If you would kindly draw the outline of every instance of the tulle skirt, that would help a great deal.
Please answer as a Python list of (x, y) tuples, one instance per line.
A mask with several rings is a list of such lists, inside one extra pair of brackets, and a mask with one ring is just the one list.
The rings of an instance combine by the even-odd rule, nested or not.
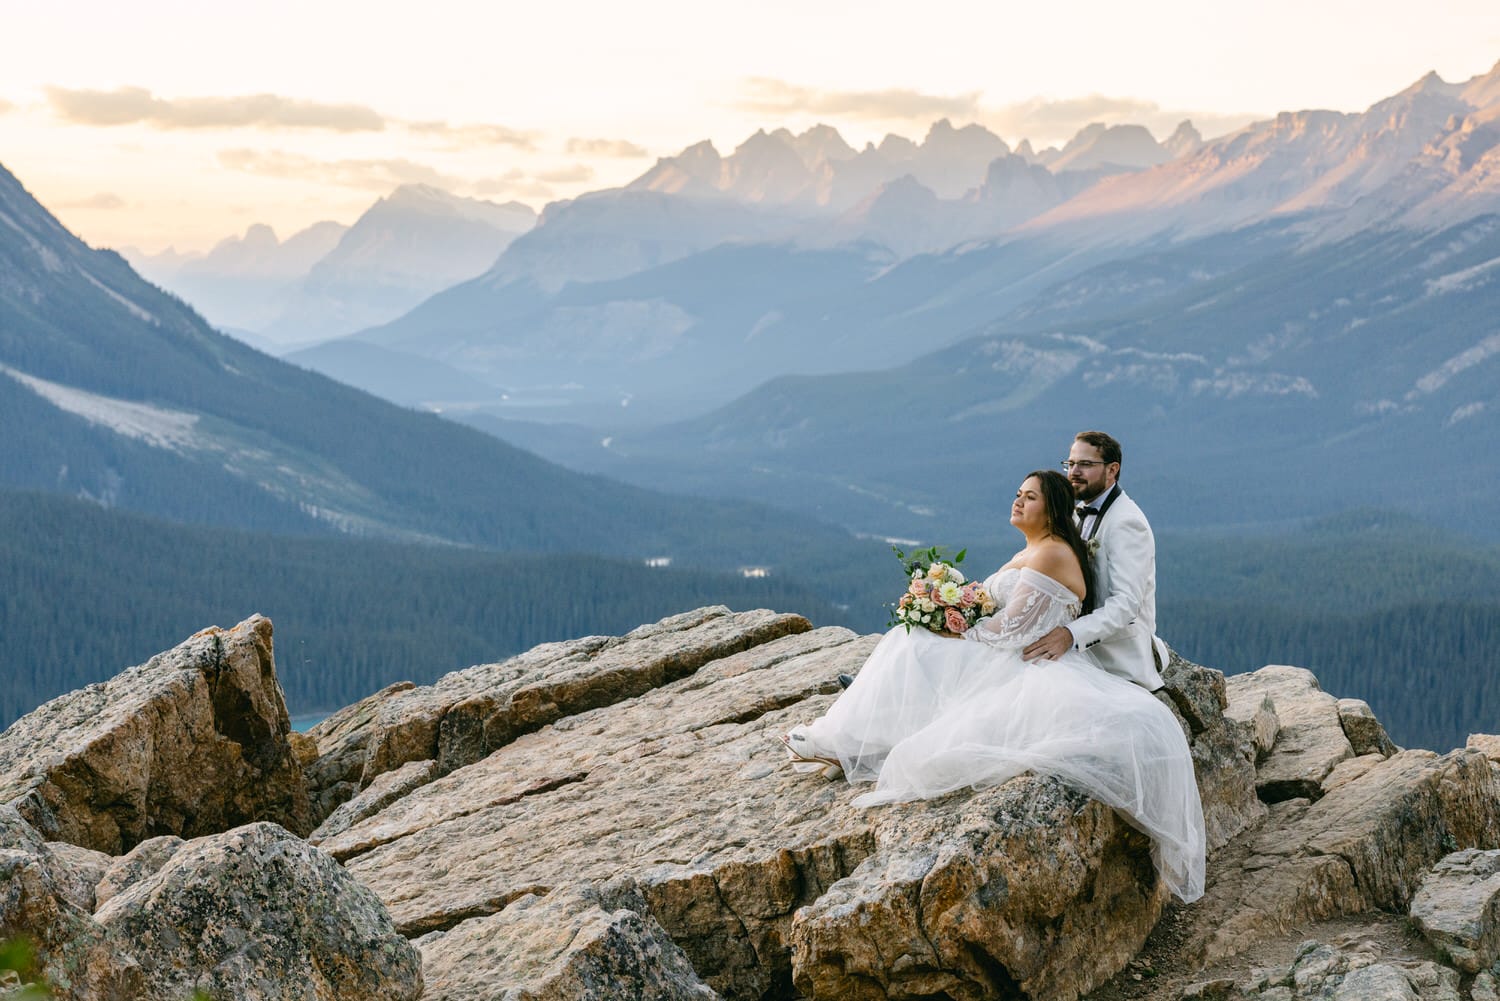
[(859, 806), (935, 797), (962, 788), (995, 785), (1028, 771), (1059, 778), (1118, 810), (1131, 824), (1152, 838), (1155, 863), (1167, 886), (1184, 901), (1196, 900), (1203, 891), (1205, 838), (1201, 805), (1188, 743), (1175, 714), (1144, 689), (1099, 668), (1087, 654), (1070, 652), (1058, 660), (1026, 663), (1017, 651), (896, 627), (877, 645), (852, 685), (819, 721), (792, 731), (797, 748), (839, 761), (850, 782), (874, 782), (874, 789), (853, 800)]

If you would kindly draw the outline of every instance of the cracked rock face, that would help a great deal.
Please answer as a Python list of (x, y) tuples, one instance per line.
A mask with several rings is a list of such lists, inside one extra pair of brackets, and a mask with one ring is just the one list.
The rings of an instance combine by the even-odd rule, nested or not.
[(103, 928), (92, 918), (93, 887), (84, 887), (67, 846), (47, 842), (11, 807), (0, 807), (0, 941), (24, 935), (35, 949), (37, 966), (58, 997), (87, 999), (144, 999), (144, 977), (132, 959), (121, 954)]
[[(1264, 731), (1270, 728), (1274, 752), (1264, 759), (1257, 772), (1257, 789), (1261, 799), (1270, 803), (1296, 798), (1315, 799), (1323, 794), (1322, 782), (1339, 762), (1356, 755), (1345, 731), (1338, 700), (1321, 690), (1312, 672), (1296, 667), (1274, 665), (1228, 678), (1229, 712), (1237, 718), (1252, 721), (1262, 742), (1265, 738)], [(1269, 708), (1271, 719), (1265, 719)]]
[(1469, 973), (1477, 973), (1500, 961), (1500, 850), (1484, 851), (1469, 849), (1446, 856), (1430, 871), (1411, 903), (1410, 912), (1412, 919), (1434, 946), (1450, 957), (1457, 968)]
[(622, 637), (593, 636), (541, 645), (503, 662), (450, 673), (431, 686), (396, 685), (329, 717), (311, 731), (320, 755), (309, 770), (315, 799), (326, 813), (382, 775), (412, 762), (431, 760), (442, 774), (472, 763), (518, 737), (560, 719), (636, 696), (695, 672), (706, 663), (771, 639), (812, 628), (803, 617), (763, 611), (732, 613), (721, 605), (683, 613), (636, 629)]
[(1243, 982), (1225, 981), (1198, 984), (1183, 994), (1184, 1001), (1190, 998), (1205, 1001), (1393, 1001), (1459, 1001), (1459, 974), (1429, 961), (1392, 961), (1364, 948), (1342, 949), (1314, 941), (1304, 942), (1290, 967), (1260, 971), (1259, 975)]
[(194, 836), (217, 832), (253, 819), (273, 819), (302, 834), (311, 829), (302, 772), (289, 742), (290, 724), (274, 670), (271, 621), (257, 615), (230, 630), (210, 629), (110, 680), (55, 698), (0, 733), (0, 803), (10, 803), (45, 837), (116, 855), (156, 835)]

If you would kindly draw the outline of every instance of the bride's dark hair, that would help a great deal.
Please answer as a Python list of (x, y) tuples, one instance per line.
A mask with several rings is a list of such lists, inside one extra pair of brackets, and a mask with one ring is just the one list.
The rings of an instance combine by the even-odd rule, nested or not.
[(1049, 532), (1069, 545), (1079, 562), (1083, 575), (1086, 587), (1082, 614), (1088, 614), (1096, 607), (1093, 565), (1087, 548), (1074, 521), (1075, 496), (1071, 484), (1061, 473), (1051, 470), (1034, 470), (1025, 477), (1039, 479), (1048, 519)]

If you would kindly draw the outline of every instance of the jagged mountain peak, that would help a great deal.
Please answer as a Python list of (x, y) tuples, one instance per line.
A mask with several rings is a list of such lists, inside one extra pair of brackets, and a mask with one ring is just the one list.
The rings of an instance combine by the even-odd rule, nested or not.
[(1144, 126), (1128, 124), (1122, 125), (1106, 125), (1102, 123), (1091, 123), (1079, 131), (1064, 147), (1057, 157), (1046, 165), (1055, 172), (1104, 168), (1144, 169), (1167, 161), (1172, 157)]
[(1436, 71), (1430, 71), (1394, 97), (1401, 97), (1420, 94), (1436, 94), (1446, 97), (1458, 97), (1463, 89), (1462, 85), (1448, 83), (1441, 78)]
[(890, 132), (882, 139), (877, 148), (877, 152), (894, 161), (909, 159), (915, 155), (918, 149), (917, 144), (908, 138)]
[(216, 243), (211, 253), (238, 248), (246, 250), (258, 250), (271, 249), (280, 245), (280, 241), (272, 226), (264, 223), (253, 223), (247, 227), (243, 235), (227, 237)]
[(1008, 154), (1011, 150), (1004, 140), (983, 126), (973, 123), (960, 127), (954, 127), (949, 119), (943, 118), (932, 124), (922, 144), (923, 149), (944, 152), (962, 150), (993, 156)]
[(1195, 128), (1190, 120), (1183, 120), (1176, 128), (1173, 133), (1162, 145), (1174, 158), (1192, 154), (1204, 146), (1204, 140), (1200, 132)]
[(848, 144), (834, 127), (820, 123), (791, 138), (790, 143), (797, 151), (807, 166), (813, 167), (820, 163), (842, 161), (854, 158), (858, 153)]
[(711, 140), (703, 140), (686, 147), (676, 158), (662, 158), (689, 162), (698, 161), (711, 161), (716, 162), (721, 159), (721, 155), (716, 148)]
[(409, 184), (400, 186), (371, 206), (355, 225), (356, 229), (371, 220), (382, 220), (388, 217), (403, 218), (413, 216), (468, 219), (512, 231), (529, 229), (536, 219), (535, 211), (519, 201), (501, 203), (461, 196), (428, 184)]

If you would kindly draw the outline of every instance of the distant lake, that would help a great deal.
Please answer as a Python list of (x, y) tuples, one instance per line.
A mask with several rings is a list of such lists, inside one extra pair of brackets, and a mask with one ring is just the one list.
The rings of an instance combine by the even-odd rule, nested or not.
[(326, 718), (330, 714), (324, 713), (294, 715), (290, 717), (292, 729), (298, 732), (305, 732)]

